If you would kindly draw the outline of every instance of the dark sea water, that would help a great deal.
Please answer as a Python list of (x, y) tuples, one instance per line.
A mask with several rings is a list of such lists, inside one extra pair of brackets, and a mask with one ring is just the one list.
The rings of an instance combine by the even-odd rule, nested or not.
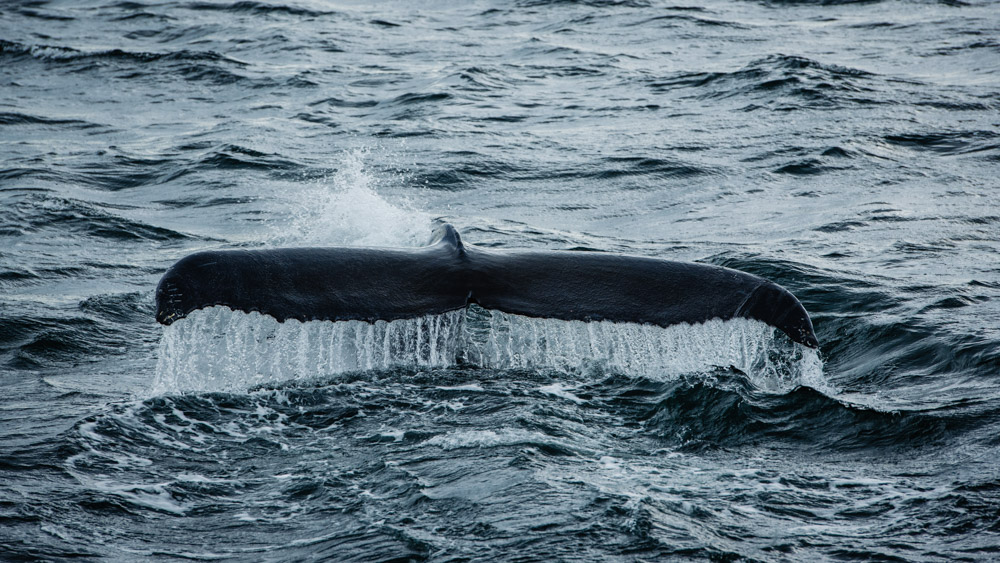
[[(178, 2), (4, 0), (0, 10), (0, 560), (479, 561), (991, 561), (1000, 556), (1000, 5), (995, 1), (604, 1), (440, 2), (200, 1)], [(393, 323), (284, 323), (213, 307), (166, 328), (154, 322), (154, 286), (167, 267), (192, 251), (217, 248), (333, 245), (420, 246), (443, 221), (454, 224), (468, 243), (494, 248), (587, 249), (725, 265), (767, 277), (792, 290), (811, 313), (821, 345), (818, 355), (753, 322), (661, 328), (530, 319), (481, 310)]]

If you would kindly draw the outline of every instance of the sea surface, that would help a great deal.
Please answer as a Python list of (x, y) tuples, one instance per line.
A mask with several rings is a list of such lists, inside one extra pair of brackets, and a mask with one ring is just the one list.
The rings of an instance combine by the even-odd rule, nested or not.
[[(4, 0), (0, 16), (0, 561), (991, 561), (1000, 558), (1000, 5), (996, 0), (770, 1), (519, 1), (425, 2)], [(211, 307), (165, 328), (154, 321), (154, 289), (165, 269), (190, 252), (207, 249), (350, 245), (419, 247), (446, 221), (469, 243), (495, 249), (582, 249), (724, 265), (767, 277), (795, 293), (811, 314), (822, 347), (815, 353), (752, 321), (669, 327), (531, 319), (480, 309), (388, 323), (286, 321)]]

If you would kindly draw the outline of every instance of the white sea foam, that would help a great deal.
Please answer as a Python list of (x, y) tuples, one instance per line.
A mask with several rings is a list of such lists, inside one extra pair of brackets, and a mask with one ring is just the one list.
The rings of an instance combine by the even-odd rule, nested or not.
[(474, 307), (415, 319), (375, 322), (278, 321), (264, 314), (236, 312), (222, 306), (196, 311), (165, 329), (161, 340), (154, 393), (221, 391), (238, 391), (265, 384), (320, 378), (343, 373), (399, 367), (444, 367), (462, 363), (490, 369), (552, 369), (574, 374), (621, 373), (665, 381), (686, 374), (733, 367), (746, 374), (757, 387), (781, 393), (803, 383), (816, 387), (824, 385), (821, 360), (814, 351), (793, 343), (773, 328), (758, 321), (740, 319), (663, 327), (631, 323), (589, 322), (531, 318)]
[(499, 446), (529, 443), (558, 443), (564, 447), (571, 448), (571, 444), (564, 440), (551, 437), (539, 432), (515, 428), (502, 428), (495, 430), (466, 430), (450, 432), (431, 437), (424, 444), (439, 447), (446, 450), (450, 450), (462, 448), (491, 448)]

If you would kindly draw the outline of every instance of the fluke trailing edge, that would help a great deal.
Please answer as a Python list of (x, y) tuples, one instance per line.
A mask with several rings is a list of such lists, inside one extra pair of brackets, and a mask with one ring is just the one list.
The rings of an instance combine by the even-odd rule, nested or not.
[(645, 323), (663, 326), (738, 318), (756, 319), (779, 329), (796, 342), (818, 348), (810, 317), (797, 299), (783, 287), (762, 278), (725, 267), (593, 252), (571, 251), (494, 251), (464, 245), (451, 224), (439, 228), (429, 246), (415, 249), (354, 248), (302, 248), (259, 250), (205, 251), (185, 257), (167, 271), (156, 288), (157, 320), (166, 326), (197, 309), (219, 305), (246, 312), (257, 311), (277, 319), (386, 321), (447, 312), (475, 303), (483, 307), (526, 316), (571, 320)]

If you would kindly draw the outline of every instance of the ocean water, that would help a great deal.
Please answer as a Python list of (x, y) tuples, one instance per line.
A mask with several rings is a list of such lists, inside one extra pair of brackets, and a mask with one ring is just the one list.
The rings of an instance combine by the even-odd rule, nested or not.
[[(997, 1), (546, 1), (408, 2), (7, 0), (0, 5), (0, 559), (4, 561), (841, 561), (988, 561), (1000, 558), (1000, 7)], [(468, 243), (494, 248), (585, 249), (725, 265), (767, 277), (793, 291), (811, 313), (821, 345), (818, 354), (750, 321), (669, 327), (530, 319), (481, 309), (390, 323), (298, 323), (212, 307), (164, 329), (154, 321), (154, 287), (165, 269), (184, 255), (203, 249), (322, 245), (421, 246), (443, 221), (454, 224)]]

